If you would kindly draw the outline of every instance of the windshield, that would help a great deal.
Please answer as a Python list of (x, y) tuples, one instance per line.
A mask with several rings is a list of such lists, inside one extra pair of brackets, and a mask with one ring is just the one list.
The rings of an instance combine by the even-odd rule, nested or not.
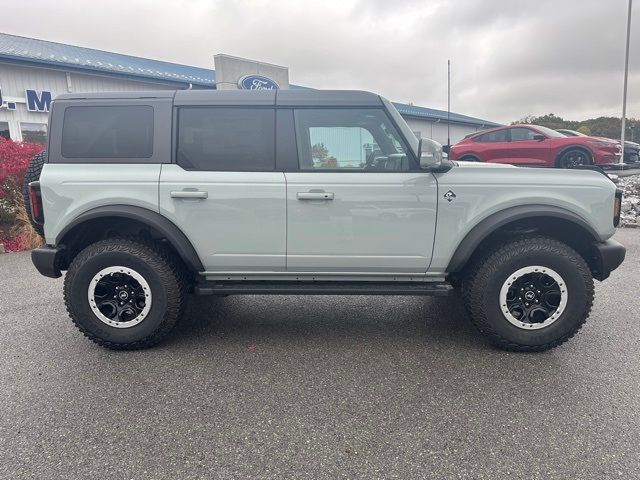
[(533, 125), (531, 126), (533, 127), (541, 133), (551, 138), (564, 138), (567, 136), (552, 129), (543, 126)]

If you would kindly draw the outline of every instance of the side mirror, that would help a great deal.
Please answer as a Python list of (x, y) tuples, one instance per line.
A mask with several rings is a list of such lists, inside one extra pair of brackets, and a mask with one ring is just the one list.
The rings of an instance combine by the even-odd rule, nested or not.
[(546, 139), (546, 137), (544, 135), (540, 134), (536, 134), (532, 136), (533, 140), (542, 141)]
[(431, 169), (440, 165), (443, 159), (443, 150), (442, 145), (432, 139), (422, 138), (419, 143), (419, 148), (418, 152), (421, 169)]

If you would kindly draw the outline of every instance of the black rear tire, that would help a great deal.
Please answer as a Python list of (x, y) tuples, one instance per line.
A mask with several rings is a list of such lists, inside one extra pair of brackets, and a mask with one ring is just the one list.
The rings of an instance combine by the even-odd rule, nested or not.
[(23, 189), (23, 195), (24, 205), (30, 222), (33, 228), (40, 236), (44, 237), (44, 233), (43, 226), (36, 223), (33, 220), (31, 209), (31, 205), (29, 197), (29, 189), (28, 187), (29, 183), (39, 180), (47, 155), (45, 149), (31, 159), (24, 176)]
[[(582, 256), (566, 244), (547, 237), (536, 236), (518, 239), (494, 249), (475, 261), (468, 270), (463, 289), (465, 307), (473, 322), (491, 343), (505, 350), (534, 352), (547, 350), (562, 344), (577, 333), (585, 322), (591, 310), (594, 294), (593, 279), (589, 268)], [(549, 312), (546, 326), (541, 322), (527, 321), (528, 317), (523, 317), (522, 323), (508, 313), (509, 306), (501, 301), (501, 290), (512, 280), (519, 271), (530, 269), (541, 266), (558, 275), (563, 279), (555, 284), (558, 288), (558, 295), (566, 295), (563, 306), (555, 311), (560, 313), (554, 317), (553, 311)], [(535, 305), (527, 303), (528, 308), (537, 308), (538, 300)]]
[[(146, 348), (157, 344), (169, 334), (184, 313), (186, 298), (186, 285), (183, 266), (170, 253), (158, 245), (137, 239), (115, 238), (97, 242), (88, 246), (75, 257), (68, 269), (64, 284), (64, 296), (68, 312), (75, 325), (91, 340), (104, 347), (117, 350), (126, 350)], [(150, 292), (149, 309), (141, 316), (136, 316), (132, 326), (124, 326), (124, 321), (118, 317), (101, 318), (96, 307), (98, 297), (91, 294), (90, 287), (101, 273), (113, 267), (124, 267), (124, 275), (134, 273), (144, 280), (138, 284), (129, 276), (124, 276), (123, 283), (145, 285), (145, 292)], [(111, 293), (118, 293), (117, 287), (113, 287), (113, 291), (104, 297), (111, 300)], [(119, 301), (114, 294), (112, 302), (117, 309)], [(144, 293), (141, 302), (145, 304)], [(114, 276), (108, 273), (105, 278)]]

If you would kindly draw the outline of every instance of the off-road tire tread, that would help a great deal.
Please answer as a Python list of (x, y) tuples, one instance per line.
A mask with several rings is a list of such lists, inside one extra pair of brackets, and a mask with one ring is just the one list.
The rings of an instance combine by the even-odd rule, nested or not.
[(46, 149), (32, 157), (25, 172), (22, 191), (24, 204), (29, 220), (33, 228), (40, 236), (44, 237), (44, 233), (43, 226), (34, 222), (32, 216), (28, 184), (39, 180), (47, 156)]
[[(148, 348), (157, 344), (167, 337), (183, 315), (186, 308), (187, 297), (186, 292), (186, 268), (161, 244), (136, 237), (130, 238), (122, 238), (118, 237), (99, 241), (88, 246), (79, 253), (71, 263), (65, 277), (64, 288), (64, 298), (67, 310), (74, 324), (85, 336), (97, 344), (106, 348), (114, 350), (132, 350)], [(167, 292), (167, 308), (164, 316), (164, 320), (157, 329), (145, 338), (130, 343), (118, 343), (107, 341), (96, 336), (87, 330), (81, 323), (71, 304), (71, 289), (72, 281), (80, 265), (93, 256), (110, 252), (124, 252), (133, 255), (142, 260), (157, 271), (165, 284)]]
[[(582, 256), (569, 246), (557, 240), (540, 235), (520, 238), (512, 242), (488, 251), (475, 260), (469, 268), (464, 282), (463, 297), (465, 308), (474, 325), (493, 345), (505, 350), (523, 352), (542, 352), (556, 347), (564, 343), (572, 337), (581, 329), (590, 313), (593, 304), (594, 294), (594, 287), (591, 271)], [(530, 247), (533, 243), (545, 250), (551, 255), (569, 256), (575, 264), (587, 287), (587, 301), (585, 305), (584, 313), (579, 321), (563, 336), (549, 343), (533, 346), (515, 343), (503, 337), (492, 329), (484, 313), (477, 307), (486, 293), (485, 286), (491, 281), (490, 275), (498, 266), (511, 258), (526, 256)]]

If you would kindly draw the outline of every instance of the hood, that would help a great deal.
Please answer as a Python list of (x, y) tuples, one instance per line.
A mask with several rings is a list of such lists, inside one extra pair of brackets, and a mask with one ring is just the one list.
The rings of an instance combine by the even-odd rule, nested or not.
[(460, 167), (464, 167), (487, 168), (519, 168), (515, 166), (508, 164), (493, 163), (487, 162), (462, 161), (461, 161), (454, 161), (455, 164)]

